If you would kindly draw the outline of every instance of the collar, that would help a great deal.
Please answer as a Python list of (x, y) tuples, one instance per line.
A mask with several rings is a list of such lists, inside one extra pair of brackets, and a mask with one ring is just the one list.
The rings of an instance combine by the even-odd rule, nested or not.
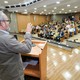
[(6, 33), (4, 34), (8, 34), (10, 33), (4, 30), (0, 30), (0, 31)]

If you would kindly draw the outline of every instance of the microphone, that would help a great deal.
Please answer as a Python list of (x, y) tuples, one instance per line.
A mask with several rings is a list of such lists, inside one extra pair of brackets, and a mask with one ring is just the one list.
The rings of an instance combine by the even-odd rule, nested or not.
[[(32, 47), (35, 47), (36, 46), (42, 50), (44, 50), (39, 46), (37, 45), (32, 42)], [(26, 41), (24, 40), (21, 41), (22, 43)]]
[(33, 43), (32, 42), (32, 47), (35, 47), (36, 46), (42, 50), (43, 50), (41, 47)]

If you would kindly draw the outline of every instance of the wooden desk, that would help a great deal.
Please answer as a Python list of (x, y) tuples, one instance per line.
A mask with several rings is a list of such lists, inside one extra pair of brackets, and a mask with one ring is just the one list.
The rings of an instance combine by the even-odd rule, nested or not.
[(22, 54), (22, 56), (26, 56), (27, 59), (28, 55), (30, 57), (38, 58), (38, 64), (34, 66), (32, 65), (28, 65), (24, 71), (24, 74), (27, 75), (37, 77), (41, 79), (39, 80), (46, 80), (46, 76), (47, 66), (46, 68), (47, 64), (46, 65), (47, 61), (47, 42), (46, 41), (34, 40), (33, 43), (37, 45), (34, 47), (32, 47), (32, 49), (30, 53), (26, 54)]

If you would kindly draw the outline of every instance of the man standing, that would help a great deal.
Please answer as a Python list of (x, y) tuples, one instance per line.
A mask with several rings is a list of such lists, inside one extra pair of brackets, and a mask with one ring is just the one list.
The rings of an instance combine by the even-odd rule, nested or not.
[(30, 34), (32, 30), (31, 26), (33, 25), (30, 23), (29, 22), (26, 29), (26, 33), (24, 37), (25, 39), (25, 44), (22, 43), (18, 41), (13, 37), (15, 36), (10, 35), (8, 31), (9, 27), (9, 21), (10, 21), (6, 15), (1, 11), (0, 12), (0, 80), (24, 80), (24, 76), (22, 62), (21, 57), (19, 53), (23, 53), (25, 54), (30, 52), (31, 50), (31, 43), (32, 45), (31, 38), (31, 34)]

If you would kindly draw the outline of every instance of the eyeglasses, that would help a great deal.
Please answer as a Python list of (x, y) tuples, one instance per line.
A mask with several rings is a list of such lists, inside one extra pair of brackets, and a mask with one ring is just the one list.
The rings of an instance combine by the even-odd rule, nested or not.
[(12, 21), (10, 20), (2, 20), (0, 21), (5, 21), (10, 23)]
[(10, 20), (2, 20), (10, 23), (12, 21)]

